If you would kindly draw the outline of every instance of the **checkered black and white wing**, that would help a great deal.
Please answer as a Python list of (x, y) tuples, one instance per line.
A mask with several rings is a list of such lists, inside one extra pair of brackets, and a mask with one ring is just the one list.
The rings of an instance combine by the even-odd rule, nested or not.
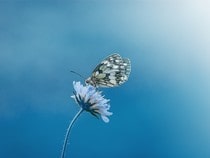
[(126, 58), (122, 58), (120, 55), (115, 53), (116, 54), (113, 54), (104, 59), (93, 71), (91, 77), (89, 77), (86, 81), (86, 83), (90, 84), (96, 87), (114, 87), (118, 86), (122, 84), (128, 80), (131, 69), (131, 65), (130, 60)]

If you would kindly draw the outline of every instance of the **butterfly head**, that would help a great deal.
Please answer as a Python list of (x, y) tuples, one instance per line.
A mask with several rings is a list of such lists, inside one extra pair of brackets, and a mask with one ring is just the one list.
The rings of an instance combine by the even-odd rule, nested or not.
[(87, 85), (91, 85), (95, 87), (96, 87), (96, 83), (93, 81), (91, 77), (90, 77), (86, 79), (85, 82)]

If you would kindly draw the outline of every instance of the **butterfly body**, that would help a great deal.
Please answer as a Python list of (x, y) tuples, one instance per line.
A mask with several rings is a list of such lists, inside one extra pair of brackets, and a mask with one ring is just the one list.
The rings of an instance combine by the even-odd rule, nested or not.
[(130, 61), (128, 58), (122, 58), (118, 53), (117, 55), (116, 53), (111, 55), (106, 58), (99, 64), (96, 67), (93, 71), (91, 76), (85, 81), (86, 83), (91, 85), (95, 87), (107, 87), (105, 88), (111, 87), (115, 87), (120, 85), (127, 81), (131, 70), (131, 66)]

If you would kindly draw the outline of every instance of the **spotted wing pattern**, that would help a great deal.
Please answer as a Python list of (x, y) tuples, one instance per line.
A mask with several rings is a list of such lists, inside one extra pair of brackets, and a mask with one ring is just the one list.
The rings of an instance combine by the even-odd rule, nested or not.
[(127, 58), (123, 58), (118, 54), (114, 53), (116, 54), (113, 54), (104, 59), (93, 71), (91, 77), (89, 77), (86, 81), (86, 83), (90, 84), (96, 87), (115, 87), (120, 85), (127, 81), (130, 73), (131, 71), (131, 64), (129, 59)]

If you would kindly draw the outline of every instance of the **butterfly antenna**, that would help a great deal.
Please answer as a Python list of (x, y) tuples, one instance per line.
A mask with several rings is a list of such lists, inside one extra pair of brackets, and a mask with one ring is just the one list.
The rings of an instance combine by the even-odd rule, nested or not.
[(81, 77), (81, 78), (86, 79), (85, 77), (78, 73), (74, 71), (70, 70), (70, 72), (75, 74)]

